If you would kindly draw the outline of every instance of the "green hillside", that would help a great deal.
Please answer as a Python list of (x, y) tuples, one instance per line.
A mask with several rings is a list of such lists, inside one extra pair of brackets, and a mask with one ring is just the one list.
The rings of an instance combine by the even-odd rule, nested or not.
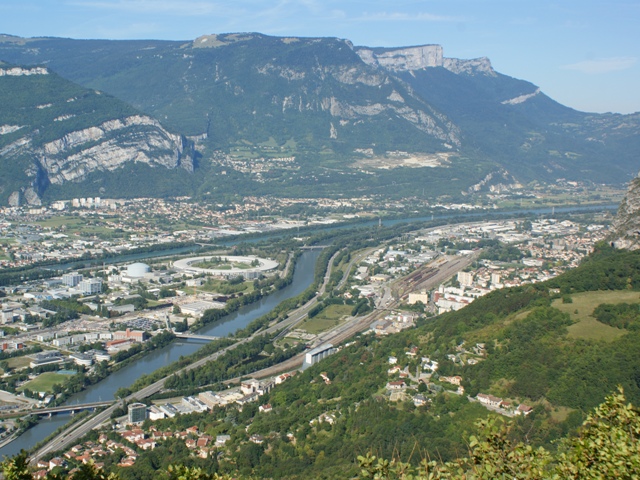
[(160, 165), (170, 168), (181, 165), (183, 154), (178, 136), (172, 136), (155, 121), (119, 99), (99, 91), (82, 87), (67, 80), (43, 67), (21, 67), (0, 63), (1, 70), (14, 73), (0, 76), (0, 163), (3, 174), (0, 178), (0, 204), (5, 204), (12, 193), (33, 190), (31, 201), (36, 195), (47, 200), (77, 196), (130, 196), (134, 191), (138, 194), (175, 195), (180, 192), (191, 192), (194, 188), (189, 179), (188, 169), (177, 169), (173, 172), (155, 168)]
[[(117, 41), (3, 37), (0, 41), (0, 59), (26, 65), (44, 64), (71, 81), (114, 96), (153, 117), (180, 134), (197, 137), (201, 156), (197, 166), (203, 183), (193, 188), (194, 193), (220, 192), (229, 185), (217, 175), (225, 169), (219, 159), (227, 155), (233, 160), (262, 158), (294, 157), (299, 175), (277, 165), (260, 177), (245, 174), (235, 193), (276, 192), (280, 195), (340, 195), (348, 184), (349, 191), (400, 197), (415, 196), (424, 190), (431, 199), (443, 193), (458, 195), (491, 173), (506, 170), (505, 183), (563, 179), (623, 184), (637, 172), (635, 153), (640, 147), (640, 115), (587, 114), (562, 106), (538, 91), (535, 85), (487, 69), (458, 71), (437, 67), (403, 70), (363, 61), (359, 54), (366, 47), (354, 47), (349, 41), (335, 38), (273, 37), (256, 33), (208, 35), (192, 41)], [(441, 153), (448, 160), (433, 168), (410, 168), (399, 165), (401, 156), (426, 155)], [(386, 161), (384, 168), (363, 167), (358, 161), (374, 158)]]
[[(155, 469), (182, 462), (210, 471), (262, 478), (350, 478), (361, 472), (356, 457), (369, 454), (388, 459), (394, 458), (415, 465), (426, 458), (449, 462), (468, 455), (468, 436), (484, 434), (478, 419), (505, 419), (507, 430), (503, 441), (544, 447), (552, 453), (558, 449), (557, 439), (574, 435), (588, 413), (621, 385), (629, 402), (640, 404), (640, 328), (636, 328), (640, 298), (640, 252), (615, 251), (603, 245), (579, 268), (545, 283), (495, 291), (462, 310), (420, 321), (418, 327), (383, 339), (363, 334), (348, 346), (275, 388), (257, 403), (245, 404), (239, 412), (235, 407), (216, 408), (212, 413), (186, 415), (153, 423), (159, 430), (178, 430), (194, 425), (210, 435), (230, 434), (230, 439), (214, 460), (193, 459), (175, 441), (142, 454), (134, 469), (120, 469), (121, 478), (152, 479)], [(473, 398), (479, 393), (497, 396), (515, 406), (522, 404), (531, 407), (531, 413), (510, 418), (491, 411)], [(389, 357), (397, 357), (397, 365), (409, 373), (403, 394), (390, 394), (386, 383), (398, 380), (398, 373), (389, 375)], [(584, 335), (586, 318), (618, 333), (594, 339)], [(424, 363), (440, 363), (436, 373), (422, 383), (411, 379), (418, 372), (425, 373)], [(463, 395), (443, 377), (462, 376)], [(418, 393), (427, 399), (425, 406), (416, 406), (413, 399)], [(267, 413), (258, 412), (258, 405), (270, 404), (274, 410)], [(596, 317), (573, 314), (587, 307)], [(616, 311), (627, 319), (623, 325), (615, 322)], [(595, 307), (594, 296), (606, 304)]]

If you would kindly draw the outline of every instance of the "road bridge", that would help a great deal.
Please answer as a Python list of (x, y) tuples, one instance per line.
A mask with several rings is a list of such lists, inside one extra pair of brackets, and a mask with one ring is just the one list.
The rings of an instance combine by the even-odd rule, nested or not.
[(189, 339), (199, 340), (212, 341), (217, 340), (221, 337), (202, 335), (190, 333), (175, 333), (176, 338)]
[(36, 409), (29, 412), (30, 414), (37, 415), (43, 415), (65, 413), (74, 413), (82, 410), (86, 410), (109, 406), (116, 402), (112, 400), (113, 401), (107, 401), (78, 404), (64, 405), (55, 407), (40, 409)]

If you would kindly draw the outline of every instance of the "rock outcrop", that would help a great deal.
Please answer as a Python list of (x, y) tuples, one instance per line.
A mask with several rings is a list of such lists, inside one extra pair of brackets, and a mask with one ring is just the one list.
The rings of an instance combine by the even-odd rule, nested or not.
[(615, 234), (613, 243), (618, 248), (635, 250), (640, 248), (640, 176), (631, 182), (627, 192), (619, 207), (616, 218), (613, 224)]
[(80, 182), (96, 171), (106, 172), (121, 168), (130, 163), (144, 163), (152, 167), (163, 167), (168, 169), (183, 168), (192, 173), (194, 168), (192, 153), (183, 137), (168, 132), (156, 120), (144, 115), (134, 115), (125, 118), (106, 121), (99, 125), (67, 133), (62, 137), (37, 147), (33, 146), (32, 138), (25, 136), (5, 148), (0, 154), (17, 157), (29, 156), (33, 161), (26, 171), (27, 177), (32, 179), (31, 185), (24, 185), (21, 190), (11, 197), (10, 203), (14, 204), (22, 202), (32, 205), (38, 205), (40, 201), (38, 189), (33, 185), (61, 185), (67, 182)]
[(468, 59), (445, 58), (443, 54), (443, 48), (439, 45), (425, 45), (393, 49), (372, 49), (364, 47), (357, 48), (356, 52), (364, 62), (369, 65), (381, 67), (391, 72), (408, 72), (427, 68), (442, 67), (454, 73), (471, 75), (478, 74), (496, 76), (489, 59), (485, 57), (474, 59)]

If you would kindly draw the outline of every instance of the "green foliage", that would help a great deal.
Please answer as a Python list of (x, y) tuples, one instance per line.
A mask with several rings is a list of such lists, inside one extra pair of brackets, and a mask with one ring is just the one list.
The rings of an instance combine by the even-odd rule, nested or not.
[(28, 459), (26, 451), (22, 451), (17, 455), (4, 461), (1, 465), (3, 474), (6, 480), (32, 480), (32, 476), (28, 469)]
[(286, 351), (277, 348), (272, 355), (265, 357), (260, 354), (272, 340), (268, 335), (260, 335), (248, 342), (239, 345), (234, 349), (228, 351), (218, 359), (207, 363), (200, 368), (187, 371), (178, 376), (170, 376), (165, 383), (165, 388), (181, 390), (196, 388), (200, 386), (212, 384), (231, 378), (244, 375), (281, 362), (300, 352), (303, 347), (291, 348)]
[(626, 402), (621, 389), (617, 394), (610, 395), (585, 421), (577, 437), (565, 440), (559, 451), (554, 454), (542, 448), (534, 448), (522, 442), (514, 443), (509, 439), (509, 427), (505, 424), (499, 424), (494, 421), (482, 421), (479, 425), (483, 432), (480, 438), (471, 435), (468, 445), (469, 454), (452, 462), (424, 459), (417, 467), (400, 461), (377, 458), (370, 453), (358, 457), (361, 470), (358, 478), (431, 480), (446, 479), (482, 479), (491, 480), (499, 478), (522, 479), (601, 479), (636, 478), (640, 473), (640, 417), (637, 410)]
[[(527, 255), (523, 254), (517, 246), (505, 244), (499, 241), (497, 245), (491, 245), (483, 248), (479, 258), (482, 259), (505, 262), (513, 262), (518, 261), (524, 257), (522, 256), (530, 256), (529, 251)], [(483, 245), (477, 245), (481, 247)]]
[(640, 256), (637, 252), (616, 250), (605, 243), (596, 244), (595, 252), (584, 260), (579, 269), (574, 269), (545, 283), (551, 288), (560, 288), (563, 293), (605, 290), (640, 290)]
[(640, 304), (635, 304), (621, 303), (619, 304), (601, 304), (593, 310), (593, 315), (599, 322), (616, 327), (616, 328), (637, 330), (640, 329)]

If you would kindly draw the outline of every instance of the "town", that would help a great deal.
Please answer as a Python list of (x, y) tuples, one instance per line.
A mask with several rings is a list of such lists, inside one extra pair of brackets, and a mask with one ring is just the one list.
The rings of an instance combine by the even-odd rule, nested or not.
[[(6, 266), (25, 266), (44, 260), (66, 261), (107, 252), (121, 254), (131, 248), (196, 241), (211, 242), (210, 252), (163, 256), (146, 263), (138, 261), (71, 269), (40, 280), (33, 279), (2, 286), (1, 384), (4, 393), (0, 401), (5, 416), (28, 413), (58, 404), (68, 397), (74, 375), (105, 377), (118, 365), (176, 338), (197, 339), (203, 316), (213, 310), (226, 311), (231, 302), (248, 301), (251, 293), (270, 294), (278, 280), (288, 275), (293, 251), (268, 251), (258, 245), (239, 255), (230, 248), (214, 247), (215, 240), (242, 232), (255, 233), (294, 228), (294, 245), (303, 246), (308, 237), (298, 227), (309, 227), (309, 220), (287, 220), (268, 224), (245, 220), (199, 229), (176, 230), (171, 234), (159, 234), (138, 212), (128, 221), (107, 228), (86, 222), (76, 228), (94, 230), (78, 232), (69, 222), (55, 225), (43, 219), (43, 212), (34, 212), (33, 222), (3, 220)], [(461, 308), (493, 290), (548, 280), (577, 265), (608, 232), (608, 212), (557, 219), (550, 217), (478, 221), (416, 229), (370, 249), (345, 252), (335, 259), (346, 281), (304, 315), (273, 346), (281, 351), (303, 346), (310, 350), (302, 368), (344, 348), (325, 343), (327, 333), (349, 328), (360, 318), (372, 318), (366, 331), (375, 336), (390, 335), (415, 326), (417, 320)], [(46, 469), (68, 460), (95, 457), (120, 449), (128, 454), (120, 460), (119, 466), (135, 465), (135, 450), (154, 448), (157, 442), (182, 433), (154, 431), (148, 422), (225, 407), (242, 409), (246, 403), (260, 403), (260, 397), (296, 371), (256, 380), (230, 382), (223, 391), (205, 390), (196, 395), (145, 404), (129, 404), (128, 418), (115, 419), (115, 431), (126, 441), (124, 447), (113, 438), (75, 447), (62, 458), (52, 459)], [(432, 395), (446, 391), (453, 395), (465, 395), (461, 377), (438, 376), (438, 364), (411, 348), (403, 355), (389, 359), (387, 394), (390, 402), (411, 401), (417, 407), (427, 406)], [(530, 413), (532, 407), (481, 394), (469, 399), (506, 416)], [(198, 456), (205, 456), (224, 445), (224, 436), (215, 438), (193, 431), (182, 437)], [(75, 205), (84, 220), (121, 207), (120, 215), (136, 202), (113, 204), (94, 199), (91, 206), (86, 200)], [(463, 347), (447, 361), (475, 365), (487, 356), (482, 344), (468, 350)], [(9, 442), (24, 426), (9, 417), (3, 423), (3, 435)], [(339, 222), (334, 215), (312, 221), (325, 226)], [(99, 238), (119, 229), (128, 234), (108, 240)], [(327, 410), (316, 421), (331, 423), (334, 413)], [(260, 405), (260, 412), (268, 413), (270, 405)], [(216, 338), (200, 334), (201, 339), (210, 341)], [(330, 382), (330, 372), (319, 380)]]

